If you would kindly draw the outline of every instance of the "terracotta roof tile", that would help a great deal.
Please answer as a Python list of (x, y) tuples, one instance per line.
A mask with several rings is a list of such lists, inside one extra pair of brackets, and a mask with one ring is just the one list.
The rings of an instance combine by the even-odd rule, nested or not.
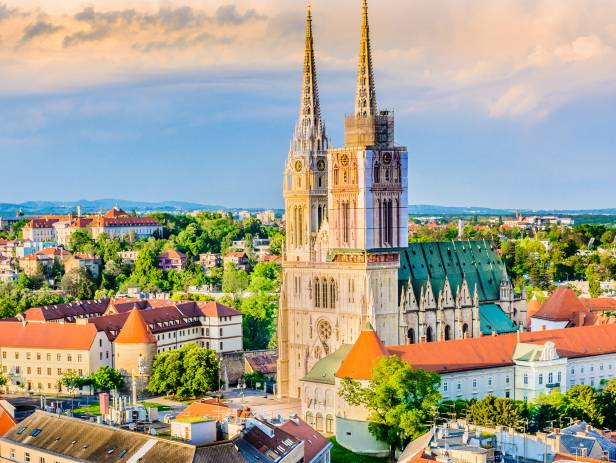
[(218, 421), (222, 421), (228, 417), (236, 417), (239, 410), (231, 408), (215, 399), (205, 400), (207, 401), (194, 402), (178, 415), (177, 418), (198, 417), (205, 417), (214, 419)]
[(296, 415), (279, 427), (281, 429), (300, 441), (304, 441), (304, 462), (310, 462), (321, 452), (326, 448), (332, 444), (317, 431)]
[(135, 308), (130, 313), (119, 334), (114, 342), (120, 344), (141, 344), (156, 343), (156, 339), (149, 329), (139, 309)]
[(589, 313), (589, 309), (583, 304), (572, 289), (566, 286), (559, 286), (552, 294), (549, 298), (542, 306), (540, 310), (533, 316), (544, 320), (559, 321), (571, 321), (574, 325), (578, 325), (580, 314), (585, 315)]
[(336, 374), (337, 377), (342, 378), (348, 377), (354, 379), (365, 380), (372, 378), (372, 371), (377, 361), (384, 356), (389, 356), (390, 353), (379, 338), (370, 324), (368, 323), (364, 328), (357, 340), (342, 363)]
[(20, 322), (0, 322), (0, 336), (2, 347), (25, 347), (88, 350), (94, 341), (97, 331), (93, 325), (85, 324), (85, 325), (70, 323), (63, 324), (57, 323), (29, 323), (23, 324)]
[[(414, 367), (441, 373), (500, 367), (501, 366), (513, 365), (513, 356), (517, 343), (518, 333), (504, 335), (429, 343), (394, 346), (389, 346), (388, 350)], [(520, 342), (544, 345), (548, 341), (554, 342), (559, 355), (569, 358), (577, 358), (612, 353), (616, 353), (616, 324), (612, 324), (520, 333)]]
[(526, 323), (529, 324), (531, 320), (531, 319), (541, 308), (541, 304), (535, 297), (528, 302), (526, 310)]
[(580, 301), (591, 311), (595, 311), (616, 310), (616, 298), (602, 297), (604, 298), (580, 298)]
[(208, 302), (198, 302), (197, 304), (202, 314), (208, 317), (237, 316), (243, 315), (242, 313), (234, 309), (219, 303), (215, 301), (210, 301)]
[(170, 249), (170, 250), (163, 251), (158, 257), (160, 259), (185, 259), (186, 255), (183, 253), (174, 249)]

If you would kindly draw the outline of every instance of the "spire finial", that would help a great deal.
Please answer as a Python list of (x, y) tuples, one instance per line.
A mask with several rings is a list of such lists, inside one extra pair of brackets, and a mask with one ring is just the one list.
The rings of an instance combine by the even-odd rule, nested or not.
[(357, 83), (355, 112), (356, 116), (361, 116), (366, 117), (375, 116), (377, 112), (376, 98), (373, 71), (371, 51), (368, 14), (368, 5), (367, 0), (363, 0), (363, 6), (360, 49), (358, 72), (358, 79)]

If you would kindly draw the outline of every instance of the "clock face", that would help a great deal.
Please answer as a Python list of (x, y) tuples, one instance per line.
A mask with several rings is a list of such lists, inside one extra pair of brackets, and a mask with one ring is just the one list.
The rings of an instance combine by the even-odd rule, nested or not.
[(302, 170), (302, 163), (299, 159), (295, 164), (295, 169), (298, 173), (299, 172)]
[(340, 159), (341, 159), (341, 162), (342, 166), (347, 166), (349, 163), (349, 158), (347, 154), (343, 154)]
[(322, 160), (318, 160), (317, 165), (318, 172), (319, 171), (324, 171), (326, 166), (325, 161), (321, 159)]
[(392, 157), (391, 153), (388, 152), (383, 155), (383, 163), (387, 165), (388, 165), (391, 163)]

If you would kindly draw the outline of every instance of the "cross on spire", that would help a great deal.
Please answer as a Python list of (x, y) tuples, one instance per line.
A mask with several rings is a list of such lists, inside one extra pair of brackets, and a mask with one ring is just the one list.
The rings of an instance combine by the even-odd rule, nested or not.
[(363, 6), (361, 36), (356, 96), (355, 115), (359, 117), (367, 117), (377, 115), (377, 107), (373, 71), (370, 41), (367, 0), (363, 0)]

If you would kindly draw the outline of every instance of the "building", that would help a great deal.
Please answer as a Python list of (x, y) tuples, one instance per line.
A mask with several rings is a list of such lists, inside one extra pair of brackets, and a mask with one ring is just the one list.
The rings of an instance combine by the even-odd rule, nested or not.
[(28, 276), (33, 276), (50, 270), (53, 266), (54, 262), (53, 258), (43, 254), (29, 254), (28, 256), (22, 257), (18, 259), (20, 269)]
[(58, 381), (66, 371), (72, 370), (81, 376), (86, 376), (103, 366), (113, 366), (111, 341), (102, 333), (97, 331), (95, 326), (83, 323), (60, 324), (56, 323), (35, 323), (2, 321), (0, 325), (0, 362), (3, 374), (9, 379), (8, 389), (12, 392), (29, 391), (39, 393), (51, 393), (60, 391)]
[(616, 318), (613, 313), (616, 309), (616, 299), (610, 298), (579, 298), (572, 289), (567, 286), (559, 286), (530, 318), (530, 331), (535, 331), (605, 324), (616, 323)]
[(175, 440), (165, 439), (60, 415), (38, 411), (11, 429), (4, 437), (0, 438), (0, 461), (12, 461), (42, 463), (69, 463), (74, 461), (93, 463), (109, 462), (128, 463), (136, 462), (147, 463), (171, 462), (178, 463), (245, 463), (246, 461), (233, 443), (225, 441), (203, 446), (197, 446)]
[(234, 265), (236, 269), (241, 270), (248, 272), (250, 269), (250, 262), (246, 253), (247, 252), (240, 251), (238, 252), (231, 252), (224, 256), (224, 265), (226, 266), (230, 264)]
[(162, 236), (162, 225), (155, 219), (151, 217), (139, 217), (131, 216), (122, 210), (116, 207), (104, 215), (95, 217), (92, 221), (90, 225), (92, 237), (95, 239), (102, 234), (105, 234), (111, 238), (116, 239), (124, 239), (128, 238), (135, 239), (147, 238), (153, 236)]
[(199, 263), (206, 271), (217, 267), (221, 267), (223, 263), (222, 255), (219, 253), (204, 253), (199, 255)]
[(299, 463), (304, 461), (304, 441), (296, 438), (279, 427), (263, 419), (255, 418), (247, 420), (245, 429), (239, 439), (234, 441), (248, 462), (253, 463)]
[(396, 355), (413, 367), (439, 373), (441, 380), (440, 391), (444, 400), (481, 399), (489, 395), (532, 402), (541, 395), (557, 390), (563, 393), (577, 385), (589, 385), (601, 390), (604, 383), (616, 377), (616, 325), (598, 325), (533, 332), (526, 332), (439, 342), (385, 346), (369, 323), (353, 345), (346, 345), (319, 361), (302, 380), (302, 417), (318, 430), (335, 433), (340, 444), (356, 452), (378, 455), (387, 451), (383, 444), (374, 440), (367, 429), (367, 411), (360, 407), (350, 406), (337, 396), (341, 379), (351, 378), (365, 384), (371, 379), (374, 366), (385, 356)]
[(77, 270), (83, 269), (87, 271), (96, 279), (100, 273), (100, 267), (102, 262), (100, 258), (86, 253), (76, 253), (64, 261), (64, 268), (66, 273)]
[(188, 261), (187, 256), (183, 253), (177, 250), (171, 249), (162, 252), (158, 257), (158, 267), (163, 270), (173, 270), (180, 271), (186, 267)]
[(138, 255), (138, 251), (121, 251), (117, 253), (119, 254), (118, 255), (122, 260), (122, 262), (126, 265), (132, 265), (136, 262)]
[(22, 228), (23, 239), (36, 242), (51, 241), (55, 240), (55, 233), (54, 224), (59, 221), (56, 219), (33, 219)]
[(276, 219), (276, 215), (274, 211), (272, 210), (265, 210), (267, 211), (263, 211), (256, 214), (256, 218), (264, 225), (272, 225), (275, 223)]
[(483, 241), (408, 244), (408, 153), (394, 138), (394, 112), (377, 110), (368, 19), (368, 5), (364, 0), (363, 8), (355, 110), (345, 121), (345, 143), (341, 148), (330, 148), (320, 111), (311, 12), (307, 16), (305, 57), (299, 115), (284, 171), (284, 187), (286, 234), (278, 332), (279, 339), (278, 390), (281, 396), (300, 397), (300, 382), (320, 359), (337, 351), (341, 346), (355, 342), (366, 322), (371, 322), (385, 345), (477, 337), (485, 334), (514, 332), (525, 323), (525, 296), (515, 294), (503, 263), (491, 244)]

